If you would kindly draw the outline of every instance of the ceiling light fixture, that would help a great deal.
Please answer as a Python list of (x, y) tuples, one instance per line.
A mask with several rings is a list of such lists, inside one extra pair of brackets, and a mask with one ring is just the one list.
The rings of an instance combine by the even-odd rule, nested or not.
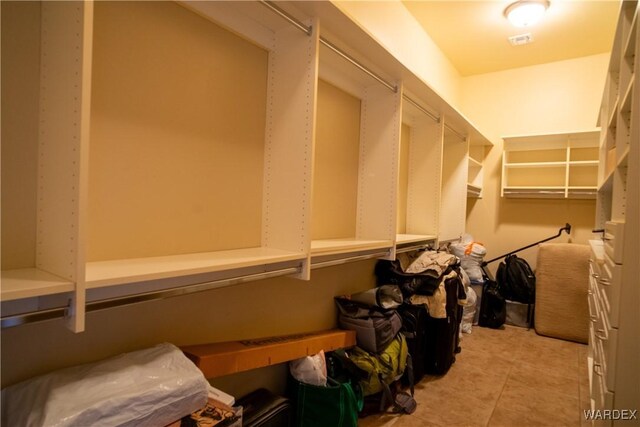
[(543, 16), (550, 3), (548, 0), (519, 0), (509, 5), (504, 11), (504, 15), (515, 27), (526, 27), (531, 26), (538, 22)]

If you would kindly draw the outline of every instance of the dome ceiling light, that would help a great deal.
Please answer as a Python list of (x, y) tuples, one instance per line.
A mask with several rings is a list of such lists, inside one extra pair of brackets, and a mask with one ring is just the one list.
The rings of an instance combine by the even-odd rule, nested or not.
[(540, 21), (550, 4), (549, 0), (519, 0), (509, 5), (504, 11), (504, 15), (515, 27), (528, 27), (533, 25)]

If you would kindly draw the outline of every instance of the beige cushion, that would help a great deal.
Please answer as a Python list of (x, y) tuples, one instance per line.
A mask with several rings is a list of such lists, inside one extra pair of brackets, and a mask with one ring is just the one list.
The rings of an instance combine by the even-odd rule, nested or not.
[(588, 245), (561, 243), (540, 244), (537, 262), (536, 281), (535, 329), (538, 334), (563, 339), (584, 343), (588, 343), (588, 324), (589, 320), (587, 295), (589, 283), (589, 266), (590, 250)]

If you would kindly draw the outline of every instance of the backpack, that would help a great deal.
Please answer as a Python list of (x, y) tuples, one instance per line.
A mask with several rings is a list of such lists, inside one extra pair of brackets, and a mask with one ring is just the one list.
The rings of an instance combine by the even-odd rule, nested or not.
[(532, 270), (527, 261), (514, 255), (508, 255), (505, 259), (499, 266), (496, 274), (502, 296), (508, 300), (526, 304), (533, 304), (535, 301), (535, 287), (536, 279)]

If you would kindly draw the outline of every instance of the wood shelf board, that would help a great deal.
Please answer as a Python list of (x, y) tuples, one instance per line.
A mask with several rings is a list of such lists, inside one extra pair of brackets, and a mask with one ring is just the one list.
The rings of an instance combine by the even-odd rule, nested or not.
[(249, 248), (212, 252), (143, 258), (90, 262), (86, 264), (86, 276), (87, 288), (93, 288), (188, 275), (221, 271), (296, 260), (301, 260), (306, 258), (305, 254), (264, 247)]
[(507, 186), (503, 188), (505, 189), (503, 190), (564, 190), (566, 186)]
[(389, 240), (364, 240), (352, 238), (345, 238), (341, 239), (331, 239), (313, 240), (311, 243), (311, 255), (325, 255), (338, 254), (364, 250), (381, 249), (386, 249), (393, 246), (393, 242)]
[(522, 163), (524, 162), (518, 163), (506, 163), (503, 165), (507, 168), (540, 168), (561, 167), (565, 167), (567, 163), (566, 161), (557, 161), (555, 162), (540, 162)]
[(483, 165), (482, 162), (477, 160), (472, 157), (468, 156), (469, 162), (469, 167), (473, 167), (482, 168)]
[(631, 102), (633, 90), (635, 83), (635, 73), (631, 77), (623, 95), (621, 104), (620, 105), (620, 112), (624, 114), (629, 114), (631, 111)]
[(480, 192), (482, 191), (482, 187), (480, 186), (475, 185), (471, 183), (467, 183), (467, 188), (468, 192), (469, 190), (473, 191)]
[(598, 160), (590, 160), (588, 161), (569, 161), (568, 164), (570, 166), (598, 166), (599, 162)]
[(619, 104), (619, 96), (616, 96), (616, 98), (614, 102), (613, 107), (611, 110), (610, 116), (607, 123), (608, 128), (612, 129), (616, 128), (617, 124), (617, 115)]
[(0, 300), (5, 301), (71, 292), (75, 289), (74, 283), (54, 275), (35, 268), (24, 268), (26, 269), (4, 270), (1, 275), (2, 283), (0, 287)]
[(598, 187), (598, 191), (603, 192), (610, 192), (612, 189), (613, 176), (614, 174), (615, 168), (612, 168), (606, 176), (603, 181)]
[(437, 239), (437, 235), (427, 235), (405, 234), (397, 234), (396, 239), (396, 244), (403, 244), (419, 242), (426, 241), (432, 241)]
[(355, 331), (337, 330), (319, 332), (227, 342), (186, 346), (181, 348), (185, 354), (203, 373), (206, 378), (212, 378), (286, 362), (317, 353), (321, 350), (328, 351), (351, 347), (356, 344)]
[(637, 24), (638, 15), (637, 13), (633, 15), (633, 19), (630, 25), (630, 30), (627, 36), (627, 40), (625, 41), (623, 53), (624, 57), (632, 57), (635, 52), (635, 47), (637, 30), (638, 22)]

